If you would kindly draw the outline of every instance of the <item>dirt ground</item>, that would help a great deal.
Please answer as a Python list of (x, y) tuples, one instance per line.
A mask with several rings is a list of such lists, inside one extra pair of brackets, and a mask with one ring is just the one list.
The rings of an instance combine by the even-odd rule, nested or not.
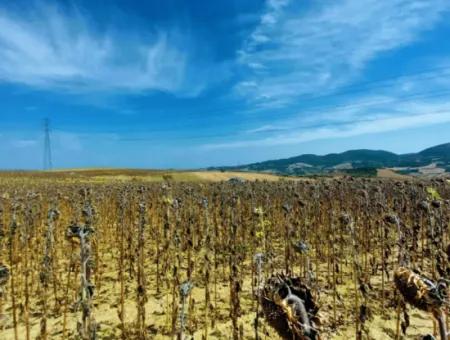
[[(197, 330), (191, 335), (187, 329), (188, 339), (202, 339), (206, 332), (208, 340), (231, 339), (232, 329), (229, 313), (229, 286), (227, 268), (218, 268), (216, 293), (214, 287), (210, 287), (217, 313), (215, 325), (206, 327), (204, 305), (194, 301), (204, 301), (205, 289), (196, 281), (185, 310), (189, 312), (187, 326)], [(101, 278), (102, 283), (95, 297), (94, 319), (100, 324), (99, 339), (121, 339), (121, 333), (118, 312), (120, 289), (117, 278), (117, 272), (109, 264), (108, 269)], [(155, 284), (155, 266), (148, 262), (146, 270), (148, 281), (148, 301), (145, 306), (146, 314), (146, 323), (150, 339), (174, 339), (170, 334), (170, 294), (167, 288), (157, 295)], [(375, 295), (381, 288), (381, 280), (377, 277), (371, 282), (374, 293), (370, 293), (367, 303), (373, 315), (365, 325), (366, 333), (362, 339), (395, 339), (397, 324), (396, 309), (387, 301), (383, 312), (380, 305), (380, 297)], [(349, 276), (345, 283), (337, 286), (338, 297), (336, 310), (337, 318), (337, 328), (328, 326), (321, 329), (321, 339), (355, 339), (355, 324), (350, 315), (354, 294), (349, 268)], [(250, 275), (245, 276), (241, 298), (242, 315), (238, 321), (242, 326), (243, 339), (255, 339), (254, 321), (255, 317), (255, 301), (252, 291)], [(424, 334), (433, 333), (433, 322), (430, 316), (423, 312), (409, 308), (410, 326), (404, 339), (420, 339)], [(69, 312), (67, 316), (67, 336), (63, 337), (63, 317), (49, 317), (48, 327), (51, 331), (50, 339), (76, 339), (76, 323), (80, 316), (80, 312)], [(315, 291), (316, 299), (321, 307), (319, 314), (323, 323), (329, 325), (333, 317), (333, 294), (326, 282), (320, 281), (315, 284), (321, 289)], [(136, 282), (129, 279), (126, 284), (125, 317), (128, 327), (133, 330), (137, 312), (135, 300)], [(39, 306), (34, 303), (35, 309), (31, 311), (31, 339), (37, 339), (40, 329), (40, 321)], [(259, 339), (279, 339), (278, 335), (260, 318)], [(0, 333), (0, 339), (15, 339), (11, 318), (9, 317), (1, 322), (5, 328)], [(24, 323), (20, 322), (18, 329), (18, 340), (26, 339)], [(7, 299), (4, 310), (6, 315), (11, 315), (11, 300)], [(394, 291), (392, 283), (387, 283), (386, 288), (386, 295)], [(127, 339), (138, 339), (131, 333)], [(23, 320), (23, 314), (19, 313), (19, 322)], [(211, 323), (211, 316), (208, 311), (208, 319)], [(325, 277), (324, 272), (317, 277)]]

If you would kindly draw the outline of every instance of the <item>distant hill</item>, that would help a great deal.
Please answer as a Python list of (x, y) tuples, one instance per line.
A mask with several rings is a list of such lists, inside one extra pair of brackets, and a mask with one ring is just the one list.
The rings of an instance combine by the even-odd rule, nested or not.
[(423, 157), (434, 157), (437, 159), (443, 159), (450, 160), (450, 143), (445, 143), (447, 144), (443, 144), (426, 149), (418, 153)]
[(221, 167), (213, 169), (228, 170), (268, 172), (279, 174), (288, 175), (305, 175), (335, 173), (343, 173), (364, 175), (367, 171), (367, 174), (374, 174), (376, 169), (385, 168), (393, 168), (401, 173), (410, 174), (435, 175), (446, 173), (450, 173), (450, 143), (447, 143), (426, 149), (418, 153), (404, 154), (396, 154), (391, 152), (380, 150), (370, 150), (364, 149), (352, 150), (341, 153), (333, 153), (322, 156), (311, 154), (306, 154), (289, 158), (276, 160), (272, 160), (240, 166), (232, 167)]

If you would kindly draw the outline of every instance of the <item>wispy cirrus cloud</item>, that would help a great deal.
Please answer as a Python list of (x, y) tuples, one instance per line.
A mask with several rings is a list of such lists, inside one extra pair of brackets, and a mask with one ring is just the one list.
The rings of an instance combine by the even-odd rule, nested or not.
[[(38, 6), (28, 6), (26, 11), (16, 12), (0, 5), (0, 82), (20, 84), (38, 88), (62, 90), (75, 92), (90, 91), (122, 91), (137, 92), (157, 90), (184, 96), (194, 95), (200, 92), (209, 81), (208, 64), (202, 64), (194, 54), (195, 40), (174, 27), (166, 30), (162, 29), (142, 32), (118, 32), (113, 29), (100, 31), (88, 16), (76, 8), (64, 8), (50, 5), (40, 1)], [(220, 70), (215, 76), (220, 76)]]
[(235, 149), (240, 148), (298, 144), (311, 141), (350, 137), (394, 131), (450, 123), (450, 104), (447, 99), (450, 92), (450, 64), (443, 63), (433, 71), (392, 80), (379, 84), (375, 87), (357, 94), (351, 94), (330, 103), (323, 103), (319, 101), (319, 105), (309, 105), (293, 114), (270, 119), (270, 123), (265, 122), (258, 126), (241, 131), (238, 138), (228, 141), (204, 145), (204, 149)]
[(286, 129), (285, 133), (274, 135), (267, 137), (255, 139), (239, 140), (228, 142), (203, 145), (203, 148), (208, 150), (223, 149), (232, 149), (252, 147), (260, 147), (298, 144), (310, 141), (350, 137), (394, 131), (412, 128), (423, 127), (437, 124), (450, 123), (450, 105), (442, 105), (435, 111), (430, 111), (431, 106), (424, 110), (416, 110), (414, 114), (400, 115), (395, 116), (389, 115), (378, 115), (374, 117), (366, 117), (354, 122), (343, 122), (339, 124), (325, 124), (321, 127), (301, 127)]
[(259, 24), (249, 36), (239, 54), (239, 63), (247, 68), (247, 76), (236, 85), (235, 91), (256, 103), (273, 107), (286, 106), (302, 95), (314, 93), (327, 93), (349, 83), (359, 75), (368, 63), (383, 53), (409, 45), (421, 38), (421, 34), (435, 26), (450, 8), (450, 2), (443, 0), (392, 0), (388, 1), (368, 0), (343, 0), (330, 2), (320, 1), (309, 7), (300, 2), (285, 0), (267, 0), (265, 11), (262, 13)]

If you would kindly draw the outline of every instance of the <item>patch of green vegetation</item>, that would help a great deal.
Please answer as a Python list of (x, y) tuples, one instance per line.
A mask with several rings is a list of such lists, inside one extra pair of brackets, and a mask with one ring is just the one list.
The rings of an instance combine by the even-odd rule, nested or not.
[(426, 190), (430, 198), (430, 199), (437, 200), (441, 200), (441, 196), (440, 195), (435, 188), (431, 187), (427, 187)]

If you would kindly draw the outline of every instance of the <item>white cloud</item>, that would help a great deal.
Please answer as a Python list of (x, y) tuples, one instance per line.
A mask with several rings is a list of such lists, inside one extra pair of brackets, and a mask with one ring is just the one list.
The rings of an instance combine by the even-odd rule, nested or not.
[(309, 141), (356, 136), (434, 125), (442, 123), (450, 123), (450, 104), (446, 99), (450, 92), (450, 84), (448, 78), (450, 71), (450, 64), (440, 63), (435, 71), (397, 79), (380, 84), (375, 88), (363, 91), (362, 94), (346, 96), (338, 101), (323, 104), (320, 100), (318, 106), (310, 105), (294, 114), (289, 115), (263, 122), (258, 126), (242, 131), (240, 140), (229, 141), (222, 143), (203, 145), (207, 149), (239, 148), (246, 147), (257, 147), (298, 144)]
[(281, 131), (286, 130), (289, 128), (275, 125), (267, 124), (269, 125), (264, 125), (260, 127), (252, 129), (247, 130), (246, 133), (249, 134), (255, 134), (264, 133)]
[(204, 145), (203, 148), (208, 150), (215, 149), (228, 149), (252, 147), (259, 147), (297, 144), (310, 141), (337, 138), (342, 138), (362, 135), (379, 133), (426, 126), (445, 123), (450, 123), (450, 105), (446, 106), (444, 111), (439, 111), (427, 113), (422, 112), (408, 115), (403, 115), (394, 117), (390, 116), (371, 118), (352, 123), (348, 123), (340, 125), (328, 125), (316, 128), (300, 129), (296, 132), (291, 132), (261, 139), (244, 140), (222, 143)]
[(248, 76), (236, 86), (236, 92), (257, 102), (274, 107), (285, 106), (301, 95), (315, 93), (326, 93), (348, 83), (358, 75), (370, 61), (385, 52), (406, 46), (420, 39), (423, 32), (433, 28), (450, 8), (450, 2), (446, 0), (391, 0), (387, 1), (371, 0), (355, 0), (321, 1), (309, 6), (295, 1), (268, 1), (265, 10), (261, 16), (260, 23), (250, 35), (239, 54), (239, 60), (241, 64), (248, 67)]
[[(193, 65), (195, 42), (187, 36), (180, 34), (177, 30), (146, 32), (116, 32), (112, 30), (99, 31), (86, 15), (74, 9), (68, 10), (45, 5), (41, 2), (39, 7), (29, 6), (26, 12), (17, 13), (0, 6), (0, 82), (18, 83), (34, 87), (56, 89), (79, 92), (84, 91), (135, 91), (159, 90), (181, 95), (194, 95), (201, 91), (208, 80), (208, 68), (200, 63)], [(214, 75), (219, 77), (220, 71)]]

